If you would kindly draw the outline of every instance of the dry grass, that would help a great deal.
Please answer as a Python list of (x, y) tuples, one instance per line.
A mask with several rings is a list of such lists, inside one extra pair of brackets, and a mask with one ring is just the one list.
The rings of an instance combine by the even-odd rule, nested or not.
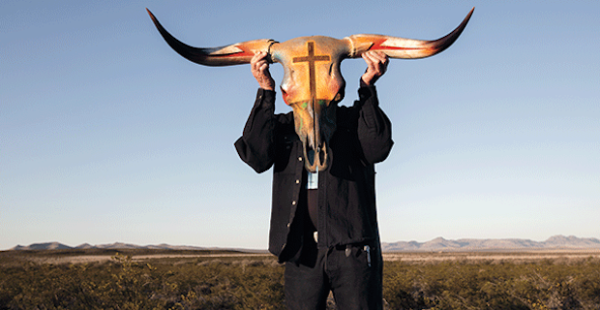
[[(600, 258), (600, 250), (573, 250), (566, 249), (560, 250), (519, 251), (507, 252), (484, 251), (468, 252), (392, 252), (383, 254), (384, 261), (390, 262), (423, 263), (454, 261), (481, 262), (487, 261), (498, 262), (502, 261), (517, 262), (533, 262), (541, 260), (549, 260), (564, 263), (571, 261), (581, 261), (591, 258)], [(43, 264), (82, 264), (108, 262), (112, 260), (117, 250), (111, 252), (100, 254), (92, 252), (86, 254), (85, 252), (73, 253), (65, 251), (28, 251), (20, 253), (13, 251), (0, 252), (0, 259), (4, 256), (18, 256), (33, 262)], [(272, 254), (262, 254), (220, 251), (216, 252), (188, 253), (181, 251), (170, 253), (158, 252), (160, 253), (138, 252), (133, 251), (124, 253), (130, 256), (132, 261), (141, 262), (147, 260), (168, 259), (183, 262), (200, 259), (261, 259), (272, 258)], [(47, 252), (45, 256), (41, 254)]]
[[(271, 255), (216, 251), (124, 251), (123, 255), (112, 251), (10, 251), (0, 252), (0, 309), (283, 309), (283, 266)], [(600, 310), (600, 251), (554, 251), (502, 252), (392, 253), (384, 253), (384, 298), (388, 309), (563, 309)], [(332, 304), (328, 309), (335, 309)]]
[(524, 251), (502, 252), (487, 251), (471, 252), (412, 252), (408, 253), (404, 252), (388, 253), (383, 254), (384, 261), (393, 262), (418, 263), (442, 262), (451, 261), (480, 262), (492, 261), (490, 262), (534, 262), (542, 260), (550, 260), (559, 263), (565, 263), (571, 261), (583, 261), (592, 258), (600, 258), (600, 250), (542, 250), (538, 251)]
[[(250, 254), (236, 253), (234, 254), (155, 254), (135, 255), (131, 255), (132, 262), (133, 261), (139, 262), (147, 260), (170, 259), (184, 262), (187, 261), (200, 258), (210, 258), (214, 259), (219, 258), (260, 258), (273, 257), (269, 254)], [(48, 264), (75, 264), (98, 263), (111, 261), (113, 259), (113, 255), (78, 255), (76, 256), (66, 256), (44, 257), (35, 257), (35, 256), (28, 258), (32, 262)]]

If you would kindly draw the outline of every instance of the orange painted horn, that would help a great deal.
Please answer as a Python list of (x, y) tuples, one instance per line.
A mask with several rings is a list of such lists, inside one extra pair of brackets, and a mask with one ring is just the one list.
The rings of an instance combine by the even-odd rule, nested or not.
[(146, 9), (159, 32), (168, 44), (172, 48), (183, 57), (198, 64), (210, 66), (226, 66), (242, 64), (249, 64), (251, 59), (256, 52), (268, 52), (271, 45), (275, 43), (275, 40), (265, 39), (253, 40), (229, 45), (220, 47), (208, 48), (199, 48), (190, 46), (178, 40), (169, 33), (159, 22), (150, 10)]
[(391, 58), (395, 58), (412, 59), (429, 57), (441, 52), (453, 44), (463, 31), (474, 12), (474, 7), (464, 19), (460, 25), (453, 31), (447, 35), (437, 40), (430, 41), (422, 40), (408, 39), (397, 37), (381, 35), (358, 34), (345, 38), (350, 41), (351, 51), (349, 58), (356, 58), (361, 57), (362, 53), (374, 50), (383, 52)]
[(183, 57), (195, 63), (210, 66), (225, 66), (249, 63), (256, 52), (268, 52), (270, 62), (282, 64), (284, 71), (284, 76), (280, 86), (284, 101), (293, 109), (295, 128), (297, 134), (303, 144), (306, 169), (311, 172), (324, 171), (329, 166), (329, 141), (336, 129), (336, 106), (344, 97), (345, 82), (342, 76), (340, 65), (344, 59), (361, 57), (362, 53), (373, 50), (382, 51), (392, 58), (421, 58), (431, 56), (441, 52), (454, 43), (466, 26), (474, 10), (473, 8), (457, 28), (445, 37), (432, 41), (417, 40), (388, 36), (359, 34), (350, 36), (341, 40), (323, 36), (298, 37), (280, 43), (269, 39), (254, 40), (215, 48), (197, 48), (184, 44), (167, 32), (148, 9), (148, 12), (159, 32), (170, 46)]

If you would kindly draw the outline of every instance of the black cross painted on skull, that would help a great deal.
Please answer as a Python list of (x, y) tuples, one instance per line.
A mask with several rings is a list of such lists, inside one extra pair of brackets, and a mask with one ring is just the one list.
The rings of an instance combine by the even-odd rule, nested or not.
[(308, 54), (307, 56), (297, 57), (293, 57), (293, 63), (302, 62), (308, 62), (309, 70), (309, 77), (311, 100), (314, 105), (316, 98), (316, 87), (315, 64), (316, 61), (330, 61), (331, 59), (329, 55), (314, 55), (314, 42), (312, 41), (307, 42)]

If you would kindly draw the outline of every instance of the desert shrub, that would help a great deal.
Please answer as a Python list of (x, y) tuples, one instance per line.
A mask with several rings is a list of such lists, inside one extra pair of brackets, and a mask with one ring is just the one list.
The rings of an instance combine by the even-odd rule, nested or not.
[(193, 262), (182, 264), (174, 264), (168, 260), (158, 260), (145, 263), (133, 262), (129, 256), (117, 254), (110, 263), (77, 264), (43, 264), (24, 262), (19, 266), (0, 267), (0, 309), (282, 309), (283, 297), (283, 273), (280, 266), (270, 262), (249, 262), (245, 264), (218, 263), (212, 264), (204, 264)]
[(586, 261), (557, 264), (548, 260), (528, 263), (500, 262), (502, 263), (453, 261), (427, 264), (410, 264), (399, 262), (389, 262), (385, 264), (384, 281), (384, 297), (392, 309), (586, 309), (600, 309), (600, 260), (590, 259)]
[[(30, 258), (0, 255), (0, 309), (210, 309), (283, 309), (283, 267), (272, 258), (243, 257), (237, 258), (150, 259), (142, 261), (133, 261), (128, 255), (116, 254), (109, 263), (56, 264), (34, 259), (40, 257), (33, 254)], [(600, 310), (600, 259), (591, 258), (586, 260), (566, 260), (562, 261), (540, 260), (531, 262), (449, 261), (422, 263), (386, 262), (384, 268), (384, 297), (388, 309), (564, 309)]]

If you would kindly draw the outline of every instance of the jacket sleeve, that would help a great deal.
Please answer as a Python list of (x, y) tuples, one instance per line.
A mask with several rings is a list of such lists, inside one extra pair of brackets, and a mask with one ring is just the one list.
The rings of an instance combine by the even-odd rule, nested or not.
[(389, 119), (384, 112), (380, 109), (376, 91), (374, 85), (369, 87), (361, 87), (359, 90), (359, 101), (354, 103), (360, 107), (357, 132), (364, 158), (368, 163), (373, 164), (381, 162), (387, 158), (393, 146), (391, 123)]
[(257, 93), (256, 100), (244, 128), (242, 136), (234, 144), (240, 158), (257, 172), (261, 173), (269, 169), (273, 163), (273, 133), (274, 127), (275, 92), (263, 89), (259, 89)]

